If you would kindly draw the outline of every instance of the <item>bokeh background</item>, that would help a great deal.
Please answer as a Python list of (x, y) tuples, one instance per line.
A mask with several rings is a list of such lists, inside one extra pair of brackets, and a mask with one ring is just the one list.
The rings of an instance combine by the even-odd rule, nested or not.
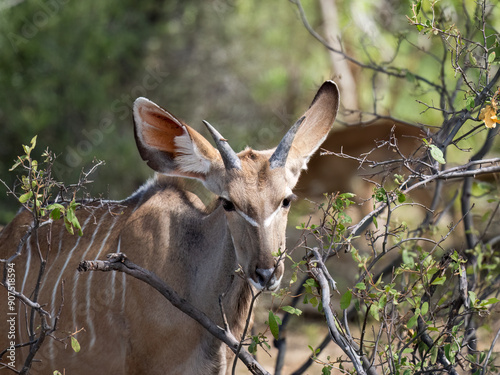
[[(16, 175), (7, 171), (34, 135), (38, 136), (38, 154), (48, 147), (58, 155), (54, 170), (56, 178), (68, 184), (77, 181), (83, 168), (88, 169), (95, 158), (107, 163), (97, 171), (90, 193), (112, 199), (122, 199), (136, 189), (151, 173), (140, 159), (135, 147), (132, 130), (131, 105), (137, 96), (146, 96), (204, 133), (201, 121), (205, 118), (218, 128), (237, 151), (248, 145), (258, 149), (275, 146), (291, 124), (307, 108), (317, 87), (327, 78), (347, 83), (347, 73), (336, 68), (327, 49), (312, 37), (303, 25), (296, 4), (288, 0), (272, 1), (212, 0), (208, 1), (168, 1), (152, 0), (136, 1), (3, 0), (0, 4), (0, 176), (11, 187)], [(334, 43), (341, 36), (345, 51), (355, 57), (385, 61), (420, 74), (432, 76), (438, 64), (428, 55), (420, 54), (411, 43), (432, 47), (428, 37), (420, 36), (409, 26), (406, 17), (410, 12), (410, 3), (393, 0), (374, 2), (367, 0), (337, 1), (335, 12), (337, 19), (332, 21), (324, 4), (336, 2), (307, 0), (301, 3), (312, 27)], [(354, 81), (341, 95), (349, 108), (372, 110), (375, 96), (379, 114), (390, 114), (410, 122), (439, 122), (439, 114), (424, 110), (415, 100), (429, 98), (426, 88), (415, 87), (409, 74), (406, 87), (401, 81), (378, 77), (350, 64), (349, 69)], [(6, 188), (0, 184), (0, 223), (4, 224), (12, 218), (19, 204), (6, 194)], [(449, 14), (460, 10), (460, 2), (451, 0)], [(398, 44), (402, 38), (411, 42)], [(378, 92), (372, 91), (375, 82)]]

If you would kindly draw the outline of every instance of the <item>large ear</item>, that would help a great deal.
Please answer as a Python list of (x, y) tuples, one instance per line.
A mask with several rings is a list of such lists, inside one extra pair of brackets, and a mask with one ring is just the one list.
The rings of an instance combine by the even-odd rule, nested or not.
[(133, 109), (135, 134), (136, 142), (141, 156), (153, 170), (169, 175), (196, 178), (207, 184), (210, 170), (223, 168), (223, 163), (219, 153), (207, 140), (196, 131), (179, 120), (164, 109), (147, 99), (142, 97), (135, 100)]
[(303, 115), (304, 119), (300, 125), (295, 136), (286, 161), (287, 177), (287, 181), (290, 188), (294, 187), (298, 179), (301, 171), (307, 168), (307, 164), (310, 158), (326, 139), (328, 134), (332, 127), (338, 112), (339, 102), (339, 92), (336, 83), (332, 81), (326, 81), (319, 89), (308, 110)]

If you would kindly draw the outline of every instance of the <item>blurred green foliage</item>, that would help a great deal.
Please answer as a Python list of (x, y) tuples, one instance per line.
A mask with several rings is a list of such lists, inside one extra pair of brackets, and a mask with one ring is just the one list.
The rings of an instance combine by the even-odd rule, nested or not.
[[(15, 175), (8, 172), (17, 155), (23, 154), (21, 146), (38, 134), (39, 153), (47, 146), (58, 155), (55, 173), (57, 178), (67, 183), (76, 182), (83, 167), (88, 167), (94, 158), (106, 160), (107, 165), (100, 168), (90, 193), (108, 198), (119, 199), (127, 196), (152, 174), (141, 161), (135, 147), (132, 130), (131, 105), (136, 96), (147, 96), (199, 130), (203, 118), (215, 124), (232, 142), (235, 148), (243, 148), (248, 143), (257, 146), (271, 147), (295, 116), (295, 106), (302, 110), (309, 100), (310, 90), (328, 76), (327, 59), (320, 45), (311, 45), (308, 34), (298, 23), (293, 8), (288, 3), (221, 1), (198, 2), (192, 1), (101, 1), (76, 2), (64, 0), (42, 0), (37, 1), (5, 2), (0, 8), (0, 160), (0, 177), (10, 186), (14, 185)], [(8, 221), (17, 210), (18, 202), (7, 196), (5, 187), (0, 186), (0, 224)]]
[[(234, 0), (186, 1), (145, 0), (141, 2), (123, 1), (14, 0), (3, 2), (0, 7), (0, 177), (12, 187), (16, 177), (8, 171), (21, 149), (34, 135), (38, 135), (39, 153), (47, 146), (58, 155), (55, 176), (66, 183), (76, 182), (83, 167), (88, 167), (94, 158), (105, 160), (107, 164), (99, 169), (90, 193), (113, 199), (125, 198), (153, 173), (144, 166), (135, 148), (132, 129), (131, 106), (137, 96), (146, 96), (202, 132), (201, 120), (206, 119), (216, 126), (238, 151), (248, 144), (256, 148), (272, 147), (307, 106), (318, 85), (336, 74), (331, 68), (327, 49), (312, 38), (303, 26), (294, 3), (284, 0), (271, 2)], [(432, 104), (438, 97), (436, 92), (415, 82), (411, 76), (416, 73), (436, 82), (440, 59), (422, 52), (440, 48), (439, 43), (431, 43), (432, 36), (417, 34), (405, 17), (410, 15), (410, 2), (354, 0), (348, 2), (338, 2), (339, 27), (346, 53), (362, 61), (385, 61), (388, 69), (408, 74), (406, 82), (364, 69), (354, 68), (361, 110), (372, 111), (376, 100), (378, 113), (400, 118), (406, 121), (439, 126), (443, 120), (440, 112), (427, 110), (415, 99)], [(0, 184), (0, 223), (5, 223), (15, 214), (18, 204)], [(319, 1), (302, 1), (308, 20), (314, 29), (324, 32)], [(442, 3), (442, 14), (453, 16), (463, 11), (461, 1), (449, 0)], [(465, 0), (470, 13), (474, 7), (474, 0)], [(497, 14), (489, 19), (499, 20), (497, 7), (491, 10)], [(455, 80), (452, 72), (448, 70), (446, 79)], [(462, 19), (452, 19), (458, 26)], [(457, 103), (465, 98), (457, 96)]]

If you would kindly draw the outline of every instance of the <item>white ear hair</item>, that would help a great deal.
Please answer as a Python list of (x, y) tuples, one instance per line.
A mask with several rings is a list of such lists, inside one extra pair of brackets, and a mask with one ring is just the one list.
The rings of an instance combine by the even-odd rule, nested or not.
[(223, 178), (220, 171), (223, 166), (220, 154), (206, 139), (193, 129), (159, 106), (145, 98), (138, 98), (134, 104), (135, 139), (141, 156), (153, 170), (168, 175), (200, 179), (210, 190), (217, 194), (220, 184), (219, 180)]

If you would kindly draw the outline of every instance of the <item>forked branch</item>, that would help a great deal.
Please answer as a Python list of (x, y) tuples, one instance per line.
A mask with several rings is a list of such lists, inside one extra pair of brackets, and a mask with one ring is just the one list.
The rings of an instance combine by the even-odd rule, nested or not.
[[(210, 333), (215, 337), (223, 342), (235, 353), (239, 350), (239, 341), (233, 336), (231, 332), (220, 327), (215, 323), (204, 313), (195, 307), (188, 301), (181, 297), (154, 273), (137, 265), (128, 259), (124, 253), (112, 253), (107, 256), (108, 260), (82, 261), (79, 265), (78, 272), (97, 271), (107, 272), (112, 271), (123, 272), (151, 286), (159, 292), (177, 308), (199, 323)], [(261, 375), (270, 375), (255, 359), (247, 350), (240, 348), (238, 356), (247, 367), (252, 374)]]

